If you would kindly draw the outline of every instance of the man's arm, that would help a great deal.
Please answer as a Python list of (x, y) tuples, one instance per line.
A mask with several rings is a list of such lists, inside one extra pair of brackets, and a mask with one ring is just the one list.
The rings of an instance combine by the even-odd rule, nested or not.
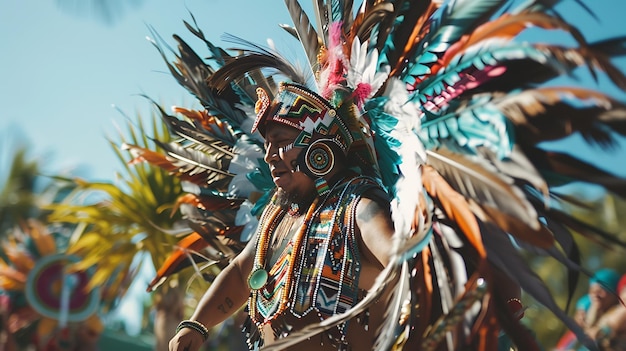
[[(223, 321), (234, 313), (246, 302), (250, 292), (247, 282), (247, 278), (252, 268), (255, 251), (256, 240), (251, 240), (243, 251), (220, 273), (207, 291), (202, 297), (190, 319), (201, 323), (209, 329)], [(169, 347), (169, 351), (195, 351), (199, 349), (204, 341), (201, 334), (195, 330), (187, 328), (183, 328), (170, 340)]]
[(378, 190), (381, 194), (376, 191), (371, 191), (364, 195), (358, 203), (356, 211), (356, 221), (362, 244), (362, 254), (373, 264), (379, 264), (381, 269), (389, 263), (390, 255), (393, 247), (392, 238), (394, 230), (390, 212), (389, 205), (382, 190)]

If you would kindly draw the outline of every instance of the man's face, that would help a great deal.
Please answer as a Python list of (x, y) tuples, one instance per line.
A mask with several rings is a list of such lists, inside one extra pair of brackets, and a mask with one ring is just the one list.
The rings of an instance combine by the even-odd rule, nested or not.
[(295, 148), (287, 149), (301, 132), (296, 129), (285, 125), (269, 122), (266, 127), (265, 140), (265, 145), (266, 151), (264, 160), (269, 166), (273, 181), (279, 189), (279, 191), (286, 193), (287, 196), (295, 202), (300, 202), (310, 197), (312, 192), (315, 192), (314, 182), (302, 172), (296, 171), (296, 163), (299, 153), (303, 150), (300, 148)]
[(589, 288), (589, 295), (592, 303), (596, 304), (601, 310), (605, 310), (611, 306), (616, 303), (617, 300), (614, 294), (611, 293), (604, 288), (598, 283), (592, 283)]

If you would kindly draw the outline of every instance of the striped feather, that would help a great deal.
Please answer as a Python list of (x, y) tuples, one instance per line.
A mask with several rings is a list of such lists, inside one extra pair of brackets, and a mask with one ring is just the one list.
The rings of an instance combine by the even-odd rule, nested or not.
[(298, 37), (303, 47), (313, 73), (317, 71), (319, 67), (317, 63), (318, 55), (322, 46), (324, 43), (322, 38), (318, 34), (311, 24), (309, 18), (300, 5), (297, 0), (284, 0), (295, 27), (295, 31), (298, 35)]
[(539, 226), (535, 209), (526, 199), (522, 191), (514, 184), (513, 179), (497, 172), (494, 167), (484, 161), (472, 160), (462, 155), (451, 153), (443, 149), (433, 151), (427, 151), (428, 155), (427, 163), (436, 169), (454, 189), (469, 199), (482, 205), (496, 209), (517, 219), (531, 228), (538, 230)]

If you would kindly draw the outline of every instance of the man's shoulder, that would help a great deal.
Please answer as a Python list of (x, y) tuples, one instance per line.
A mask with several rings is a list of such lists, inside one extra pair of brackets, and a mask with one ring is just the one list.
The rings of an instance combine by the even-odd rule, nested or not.
[(354, 188), (352, 193), (360, 197), (369, 199), (381, 204), (386, 204), (388, 205), (391, 199), (388, 193), (384, 189), (380, 182), (377, 179), (365, 176), (358, 176), (353, 178), (353, 182)]
[(390, 198), (388, 194), (381, 185), (380, 182), (373, 178), (365, 176), (356, 176), (346, 180), (344, 185), (340, 191), (341, 193), (349, 195), (343, 197), (343, 201), (345, 204), (350, 203), (363, 203), (362, 199), (371, 200), (365, 202), (374, 202), (381, 208), (385, 209), (389, 207), (390, 203)]
[(376, 190), (386, 193), (383, 188), (381, 184), (377, 179), (367, 176), (359, 175), (355, 175), (355, 176), (345, 179), (343, 183), (345, 187), (351, 188), (351, 190), (357, 191), (361, 194)]

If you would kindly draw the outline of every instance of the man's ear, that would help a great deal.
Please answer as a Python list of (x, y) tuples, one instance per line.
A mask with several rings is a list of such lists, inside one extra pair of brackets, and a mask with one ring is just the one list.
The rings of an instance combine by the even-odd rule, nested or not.
[(314, 179), (326, 176), (339, 166), (347, 161), (342, 149), (333, 139), (322, 138), (314, 141), (304, 150), (300, 154), (297, 159), (297, 166), (300, 166), (300, 170), (310, 177)]

